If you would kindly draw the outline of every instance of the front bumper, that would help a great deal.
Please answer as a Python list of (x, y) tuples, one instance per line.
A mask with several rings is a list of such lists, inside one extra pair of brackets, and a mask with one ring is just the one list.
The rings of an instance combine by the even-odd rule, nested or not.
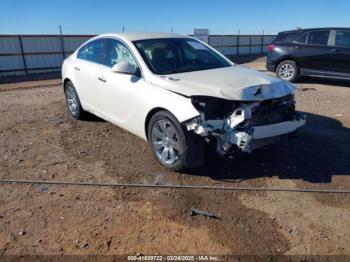
[(238, 131), (232, 132), (229, 139), (230, 143), (237, 145), (240, 149), (244, 152), (250, 153), (251, 151), (263, 146), (277, 142), (282, 136), (294, 132), (298, 128), (302, 126), (306, 123), (306, 116), (301, 116), (297, 119), (269, 125), (259, 126), (252, 127), (248, 132), (240, 132)]

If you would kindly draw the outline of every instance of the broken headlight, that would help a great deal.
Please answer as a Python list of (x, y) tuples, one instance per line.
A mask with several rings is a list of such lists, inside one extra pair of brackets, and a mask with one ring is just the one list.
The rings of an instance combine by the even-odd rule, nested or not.
[(200, 116), (196, 116), (196, 117), (191, 118), (183, 122), (182, 121), (182, 125), (186, 126), (197, 125), (201, 125), (201, 118)]
[(222, 119), (228, 115), (228, 114), (233, 112), (238, 105), (233, 101), (220, 98), (211, 97), (207, 96), (192, 96), (191, 99), (193, 105), (198, 111), (204, 115), (204, 119), (206, 120), (211, 119)]

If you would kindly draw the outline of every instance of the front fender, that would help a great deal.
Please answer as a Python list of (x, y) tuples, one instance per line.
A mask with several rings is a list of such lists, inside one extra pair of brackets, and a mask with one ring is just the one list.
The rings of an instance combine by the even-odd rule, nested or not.
[[(163, 108), (173, 114), (177, 119), (180, 123), (200, 115), (200, 113), (196, 110), (191, 101), (191, 98), (185, 97), (182, 96), (178, 94), (174, 94), (169, 97), (166, 96), (158, 102), (156, 107), (154, 108)], [(170, 92), (172, 91), (168, 91), (166, 92)]]

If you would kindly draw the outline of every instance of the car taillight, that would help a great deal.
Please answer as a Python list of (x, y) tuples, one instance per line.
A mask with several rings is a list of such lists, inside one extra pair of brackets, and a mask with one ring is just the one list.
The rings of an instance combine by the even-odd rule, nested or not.
[(276, 46), (272, 44), (268, 45), (268, 49), (267, 47), (268, 51), (268, 52), (272, 52)]

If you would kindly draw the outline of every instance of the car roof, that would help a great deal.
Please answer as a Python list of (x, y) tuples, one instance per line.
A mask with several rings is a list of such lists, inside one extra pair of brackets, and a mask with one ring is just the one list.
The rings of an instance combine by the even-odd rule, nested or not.
[(349, 26), (348, 28), (344, 27), (325, 27), (323, 28), (311, 28), (299, 29), (284, 31), (278, 33), (284, 34), (287, 33), (293, 33), (309, 31), (326, 30), (350, 30)]
[(131, 41), (143, 40), (150, 39), (169, 38), (186, 38), (189, 36), (173, 33), (153, 32), (124, 32), (122, 33), (109, 33), (98, 36), (101, 37), (116, 37)]

